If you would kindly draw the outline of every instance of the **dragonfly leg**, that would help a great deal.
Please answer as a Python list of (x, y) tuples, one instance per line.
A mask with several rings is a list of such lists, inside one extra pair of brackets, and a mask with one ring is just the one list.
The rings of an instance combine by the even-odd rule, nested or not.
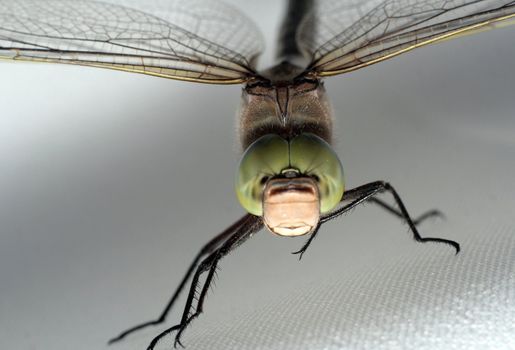
[[(415, 240), (419, 242), (438, 242), (448, 244), (455, 248), (457, 255), (460, 250), (460, 245), (455, 241), (439, 238), (421, 237), (416, 227), (420, 223), (427, 218), (437, 216), (444, 216), (438, 210), (432, 210), (423, 214), (415, 220), (411, 219), (407, 210), (400, 197), (395, 190), (389, 183), (382, 181), (377, 181), (366, 184), (347, 191), (344, 194), (342, 202), (346, 202), (352, 199), (352, 202), (344, 206), (341, 206), (321, 219), (319, 225), (299, 251), (294, 252), (293, 254), (300, 254), (300, 258), (307, 249), (318, 232), (320, 225), (337, 217), (345, 213), (360, 204), (369, 201), (376, 203), (393, 214), (405, 220), (408, 224)], [(390, 192), (394, 198), (399, 210), (392, 207), (386, 203), (374, 197), (386, 191)]]
[[(223, 244), (200, 263), (193, 277), (182, 317), (180, 323), (163, 331), (153, 339), (146, 350), (152, 350), (163, 337), (175, 331), (178, 331), (175, 338), (174, 348), (178, 345), (183, 346), (180, 339), (183, 332), (193, 319), (197, 317), (202, 313), (204, 301), (217, 268), (218, 261), (241, 244), (253, 234), (262, 228), (262, 222), (260, 218), (248, 214), (248, 219), (240, 226), (239, 230), (233, 233)], [(208, 274), (202, 288), (195, 308), (193, 305), (197, 295), (197, 290), (200, 284), (200, 278), (206, 271)]]
[(175, 303), (179, 295), (184, 288), (187, 282), (193, 273), (200, 260), (205, 256), (216, 250), (225, 241), (242, 227), (248, 219), (250, 215), (246, 215), (240, 219), (228, 228), (205, 244), (192, 261), (186, 273), (165, 308), (157, 319), (145, 322), (132, 327), (124, 331), (117, 336), (108, 341), (108, 345), (119, 341), (123, 339), (128, 335), (134, 332), (147, 327), (157, 325), (165, 322), (166, 318), (172, 307)]
[(304, 244), (298, 251), (292, 252), (292, 254), (298, 254), (299, 256), (299, 260), (301, 260), (303, 255), (311, 243), (318, 233), (321, 225), (321, 223), (319, 223), (315, 229), (310, 235), (310, 236)]
[[(182, 332), (193, 319), (195, 317), (199, 315), (202, 310), (204, 298), (212, 278), (211, 267), (216, 267), (217, 258), (217, 252), (213, 253), (199, 265), (193, 278), (190, 290), (181, 322), (165, 330), (155, 337), (152, 340), (146, 350), (152, 350), (162, 338), (175, 331), (179, 331), (176, 336), (174, 345), (175, 349), (179, 345), (183, 347), (182, 343), (180, 341), (180, 336)], [(197, 293), (197, 288), (199, 285), (199, 280), (202, 274), (209, 270), (208, 278), (207, 277), (198, 300), (197, 306), (195, 309), (195, 313), (191, 314), (191, 310), (193, 307), (193, 301), (195, 300)]]
[[(392, 214), (402, 219), (404, 219), (402, 212), (385, 202), (379, 199), (371, 196), (368, 200), (369, 202), (377, 204)], [(420, 216), (413, 220), (413, 225), (417, 226), (421, 223), (427, 219), (434, 217), (439, 217), (443, 218), (444, 214), (437, 209), (433, 209), (426, 212), (420, 215)], [(300, 260), (307, 249), (310, 245), (313, 240), (317, 235), (321, 225), (319, 224), (315, 229), (308, 239), (304, 244), (298, 251), (292, 252), (292, 254), (298, 254)]]
[(208, 275), (205, 280), (204, 285), (199, 296), (197, 305), (193, 314), (189, 314), (193, 307), (190, 306), (187, 311), (185, 310), (186, 319), (181, 320), (180, 327), (176, 335), (175, 340), (174, 347), (177, 347), (177, 344), (183, 346), (180, 340), (182, 334), (186, 328), (191, 322), (195, 318), (199, 316), (203, 311), (203, 305), (208, 291), (217, 268), (217, 264), (221, 257), (219, 254), (213, 260), (209, 269)]

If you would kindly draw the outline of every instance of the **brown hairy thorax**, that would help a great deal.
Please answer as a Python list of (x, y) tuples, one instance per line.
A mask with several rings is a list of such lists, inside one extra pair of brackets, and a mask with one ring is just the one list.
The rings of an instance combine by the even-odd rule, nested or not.
[(304, 132), (313, 133), (331, 144), (332, 132), (332, 110), (323, 85), (319, 80), (304, 80), (302, 81), (283, 84), (277, 83), (272, 84), (259, 82), (247, 85), (243, 90), (242, 99), (239, 115), (239, 132), (242, 148), (245, 149), (254, 141), (265, 134), (274, 133), (288, 140)]

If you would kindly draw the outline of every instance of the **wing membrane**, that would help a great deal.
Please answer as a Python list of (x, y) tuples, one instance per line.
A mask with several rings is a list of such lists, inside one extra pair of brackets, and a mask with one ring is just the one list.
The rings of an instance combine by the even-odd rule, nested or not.
[(207, 83), (240, 83), (255, 75), (253, 62), (262, 49), (262, 39), (259, 32), (249, 19), (231, 7), (215, 1), (200, 0), (176, 1), (143, 0), (138, 2), (129, 0), (112, 0), (108, 2), (89, 0), (0, 0), (0, 58), (35, 61), (75, 64), (128, 71), (182, 80), (188, 80)]
[(305, 20), (316, 28), (316, 36), (300, 30), (299, 40), (304, 50), (311, 54), (312, 60), (309, 70), (320, 76), (327, 76), (349, 72), (376, 63), (421, 46), (491, 28), (515, 23), (515, 1), (497, 0), (351, 0), (346, 2), (327, 0), (318, 0), (315, 12)]

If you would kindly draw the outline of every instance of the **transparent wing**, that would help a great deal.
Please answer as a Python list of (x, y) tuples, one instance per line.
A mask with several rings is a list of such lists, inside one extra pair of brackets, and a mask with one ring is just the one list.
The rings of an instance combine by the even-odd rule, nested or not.
[(263, 41), (259, 32), (251, 21), (232, 7), (212, 0), (165, 1), (155, 0), (114, 0), (102, 2), (89, 0), (0, 0), (0, 58), (35, 61), (75, 64), (115, 69), (176, 79), (210, 83), (241, 83), (255, 75), (253, 62), (262, 49)]
[(497, 0), (350, 0), (346, 1), (328, 0), (317, 0), (314, 11), (299, 30), (298, 43), (312, 58), (309, 70), (320, 76), (326, 76), (344, 73), (370, 65), (424, 45), (495, 27), (511, 24), (515, 23), (515, 1)]

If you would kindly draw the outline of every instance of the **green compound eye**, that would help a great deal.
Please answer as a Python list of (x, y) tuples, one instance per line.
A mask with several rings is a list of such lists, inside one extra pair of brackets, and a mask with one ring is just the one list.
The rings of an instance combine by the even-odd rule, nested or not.
[(298, 136), (290, 141), (290, 161), (291, 167), (298, 169), (301, 173), (312, 177), (317, 180), (320, 197), (320, 212), (323, 214), (330, 211), (341, 201), (344, 191), (344, 175), (342, 166), (338, 157), (329, 144), (319, 137), (313, 134), (306, 133)]
[(281, 174), (284, 169), (296, 169), (300, 174), (309, 176), (315, 179), (318, 187), (320, 202), (320, 213), (326, 213), (332, 210), (341, 200), (344, 190), (344, 180), (342, 166), (337, 156), (329, 144), (319, 137), (313, 134), (305, 133), (294, 138), (289, 142), (276, 134), (269, 134), (260, 138), (248, 147), (240, 162), (235, 189), (239, 202), (249, 213), (259, 216), (263, 216), (263, 190), (268, 179)]
[(250, 145), (245, 152), (240, 162), (235, 188), (238, 199), (243, 208), (253, 215), (262, 216), (263, 212), (262, 201), (262, 194), (264, 185), (269, 178), (280, 174), (283, 169), (288, 168), (289, 164), (289, 150), (288, 141), (275, 134), (269, 134), (260, 138)]

